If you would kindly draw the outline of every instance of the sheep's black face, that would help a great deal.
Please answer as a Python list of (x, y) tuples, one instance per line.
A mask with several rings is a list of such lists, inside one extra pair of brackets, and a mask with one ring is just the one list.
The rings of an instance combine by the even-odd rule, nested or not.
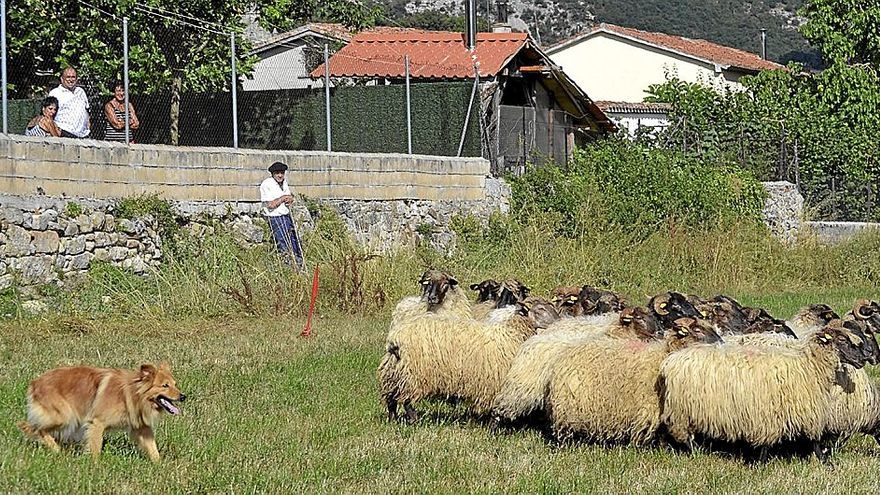
[(839, 316), (829, 305), (820, 303), (821, 304), (812, 304), (808, 306), (808, 312), (816, 318), (816, 320), (821, 322), (822, 324), (826, 324), (835, 319), (839, 319)]
[(749, 326), (747, 315), (743, 308), (737, 303), (729, 301), (711, 302), (707, 308), (700, 308), (701, 313), (704, 313), (705, 317), (717, 326), (731, 333), (746, 333)]
[(685, 317), (695, 318), (701, 318), (701, 314), (692, 303), (687, 300), (686, 296), (677, 292), (667, 292), (652, 297), (649, 302), (649, 307), (658, 319), (664, 328), (672, 328), (675, 320)]
[(641, 338), (646, 339), (658, 338), (663, 333), (658, 321), (651, 311), (643, 307), (636, 307), (622, 309), (619, 319), (620, 324), (631, 328), (634, 333)]
[(724, 342), (708, 320), (700, 318), (683, 317), (675, 320), (672, 324), (670, 329), (666, 333), (667, 340), (673, 350), (682, 348), (695, 343), (704, 343), (711, 344)]
[(488, 279), (476, 284), (471, 284), (470, 289), (478, 292), (477, 303), (493, 300), (497, 300), (500, 292), (500, 285), (496, 280)]
[(814, 337), (820, 345), (833, 346), (837, 352), (841, 363), (850, 365), (858, 369), (863, 367), (867, 361), (864, 340), (854, 333), (842, 327), (837, 327), (830, 325), (820, 330)]
[(626, 302), (617, 294), (611, 291), (604, 290), (585, 285), (581, 289), (578, 295), (584, 314), (602, 314), (614, 311), (620, 311), (626, 306)]
[(509, 279), (502, 283), (499, 295), (495, 307), (499, 308), (517, 303), (525, 300), (528, 296), (530, 289), (520, 282), (514, 279)]
[(579, 294), (580, 288), (576, 287), (558, 287), (551, 291), (551, 301), (560, 315), (573, 316), (578, 316), (583, 314), (583, 309), (579, 299)]
[(458, 283), (452, 276), (444, 272), (433, 270), (428, 270), (421, 276), (420, 283), (422, 287), (422, 299), (427, 302), (429, 310), (434, 310), (438, 305), (442, 304), (446, 294), (451, 288), (455, 287)]
[(870, 364), (878, 364), (878, 357), (880, 357), (880, 349), (874, 336), (874, 332), (869, 327), (871, 326), (866, 323), (871, 320), (859, 321), (848, 320), (844, 322), (844, 328), (856, 336), (863, 341), (863, 345), (862, 350), (864, 354), (864, 359)]
[(785, 321), (774, 317), (765, 310), (760, 308), (749, 308), (750, 319), (751, 323), (747, 329), (742, 333), (768, 333), (768, 332), (784, 334), (794, 338), (798, 337)]

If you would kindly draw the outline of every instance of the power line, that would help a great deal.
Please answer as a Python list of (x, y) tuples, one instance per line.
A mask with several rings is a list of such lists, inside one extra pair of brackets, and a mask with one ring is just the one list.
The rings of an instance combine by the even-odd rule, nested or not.
[(134, 8), (140, 12), (159, 17), (170, 21), (174, 23), (177, 23), (189, 26), (194, 28), (221, 35), (228, 35), (232, 33), (228, 32), (224, 32), (211, 29), (191, 23), (190, 22), (164, 15), (158, 12), (145, 9), (138, 5), (137, 4)]
[(178, 12), (170, 11), (157, 6), (145, 5), (136, 5), (136, 8), (141, 7), (161, 13), (168, 15), (190, 20), (196, 22), (212, 25), (221, 30), (227, 30), (227, 27), (215, 22), (209, 21), (202, 19), (186, 14)]
[(83, 0), (78, 0), (79, 3), (84, 5), (97, 11), (106, 16), (108, 16), (116, 20), (120, 20), (120, 17), (117, 16), (111, 13), (105, 11)]

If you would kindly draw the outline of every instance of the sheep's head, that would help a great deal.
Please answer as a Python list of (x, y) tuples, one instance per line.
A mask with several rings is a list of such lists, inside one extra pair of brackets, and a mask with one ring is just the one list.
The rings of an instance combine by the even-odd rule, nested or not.
[(525, 298), (521, 301), (516, 301), (517, 310), (517, 314), (525, 318), (531, 328), (535, 330), (546, 328), (555, 321), (559, 319), (559, 315), (552, 303), (543, 298), (534, 296)]
[(579, 299), (580, 287), (574, 286), (561, 286), (551, 290), (551, 301), (555, 306), (560, 315), (577, 316), (583, 314), (583, 309)]
[(875, 315), (880, 314), (880, 304), (876, 301), (865, 299), (858, 299), (855, 303), (852, 312), (856, 319), (867, 320)]
[[(830, 321), (841, 318), (829, 305), (820, 303), (821, 304), (813, 304), (800, 308), (793, 318), (793, 320), (802, 322), (807, 325), (815, 325), (822, 326), (827, 325)], [(858, 301), (856, 307), (858, 310)]]
[(728, 296), (722, 295), (716, 295), (714, 298), (696, 306), (698, 310), (703, 316), (719, 328), (727, 332), (737, 334), (746, 332), (749, 324), (745, 310), (738, 301)]
[(495, 307), (499, 308), (517, 303), (526, 299), (529, 295), (530, 289), (519, 281), (515, 279), (508, 279), (501, 283), (500, 292)]
[(450, 274), (442, 271), (429, 269), (422, 276), (419, 282), (422, 287), (422, 300), (427, 303), (429, 312), (435, 310), (438, 306), (442, 304), (448, 291), (458, 285), (457, 280)]
[(674, 321), (683, 317), (700, 318), (701, 314), (687, 299), (682, 293), (671, 291), (653, 296), (649, 301), (648, 306), (658, 319), (664, 328), (672, 328)]
[(866, 349), (864, 340), (845, 326), (847, 324), (840, 320), (834, 320), (814, 334), (811, 339), (821, 346), (831, 346), (836, 350), (841, 363), (850, 365), (857, 369), (863, 367), (868, 360), (869, 353)]
[(583, 314), (591, 315), (596, 314), (602, 314), (610, 312), (620, 311), (627, 306), (626, 301), (614, 292), (595, 288), (586, 284), (581, 289), (578, 296), (583, 309)]
[(708, 344), (724, 342), (707, 319), (688, 317), (682, 317), (673, 321), (671, 327), (665, 332), (665, 336), (670, 352), (697, 343), (706, 343)]
[(501, 288), (501, 285), (496, 281), (492, 279), (487, 279), (477, 284), (470, 284), (470, 289), (478, 293), (477, 302), (494, 301), (498, 299)]
[(875, 333), (872, 327), (869, 323), (870, 320), (853, 320), (843, 319), (843, 327), (864, 341), (865, 360), (870, 364), (878, 364), (880, 361), (880, 350), (875, 337)]
[(797, 334), (789, 327), (785, 321), (774, 317), (762, 308), (745, 308), (745, 312), (749, 323), (748, 327), (742, 333), (780, 333), (797, 339)]
[(657, 338), (662, 332), (658, 321), (652, 312), (644, 307), (635, 307), (631, 308), (624, 308), (621, 312), (619, 318), (619, 323), (623, 326), (629, 328), (638, 338), (647, 340)]

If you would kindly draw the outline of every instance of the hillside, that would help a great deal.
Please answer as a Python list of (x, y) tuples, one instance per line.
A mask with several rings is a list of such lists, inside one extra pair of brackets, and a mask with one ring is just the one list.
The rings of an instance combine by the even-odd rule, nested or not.
[[(811, 48), (796, 29), (804, 21), (794, 14), (803, 2), (799, 0), (728, 2), (717, 0), (685, 0), (674, 2), (663, 0), (537, 0), (533, 2), (510, 0), (510, 24), (521, 29), (527, 29), (546, 46), (587, 29), (592, 22), (606, 22), (634, 28), (708, 40), (760, 54), (761, 44), (760, 28), (767, 28), (767, 54), (769, 59), (782, 63), (795, 59), (815, 68), (820, 62), (817, 52)], [(436, 22), (439, 16), (461, 16), (464, 0), (380, 0), (391, 23), (412, 21), (415, 16)], [(494, 14), (496, 3), (492, 0), (477, 0), (479, 14), (485, 19), (487, 7)]]

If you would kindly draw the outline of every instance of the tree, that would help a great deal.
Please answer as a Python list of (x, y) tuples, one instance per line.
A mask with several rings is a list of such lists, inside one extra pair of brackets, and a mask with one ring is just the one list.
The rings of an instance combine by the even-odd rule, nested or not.
[(801, 27), (801, 33), (812, 43), (818, 46), (827, 62), (832, 63), (857, 64), (869, 64), (880, 70), (880, 0), (807, 0), (799, 12), (809, 20)]
[(129, 40), (130, 80), (133, 90), (150, 93), (166, 90), (171, 93), (171, 143), (177, 145), (180, 95), (184, 91), (218, 91), (228, 88), (231, 75), (231, 36), (235, 36), (238, 75), (243, 76), (251, 73), (255, 59), (249, 56), (251, 45), (242, 37), (244, 13), (253, 13), (263, 27), (285, 30), (312, 19), (337, 21), (358, 30), (373, 23), (377, 11), (350, 0), (281, 0), (265, 2), (250, 0), (147, 0), (93, 0), (89, 2), (74, 2), (63, 0), (18, 0), (10, 7), (9, 59), (12, 96), (22, 97), (45, 92), (47, 82), (65, 66), (69, 65), (102, 82), (121, 76), (123, 63), (122, 36), (122, 17), (129, 19)]

